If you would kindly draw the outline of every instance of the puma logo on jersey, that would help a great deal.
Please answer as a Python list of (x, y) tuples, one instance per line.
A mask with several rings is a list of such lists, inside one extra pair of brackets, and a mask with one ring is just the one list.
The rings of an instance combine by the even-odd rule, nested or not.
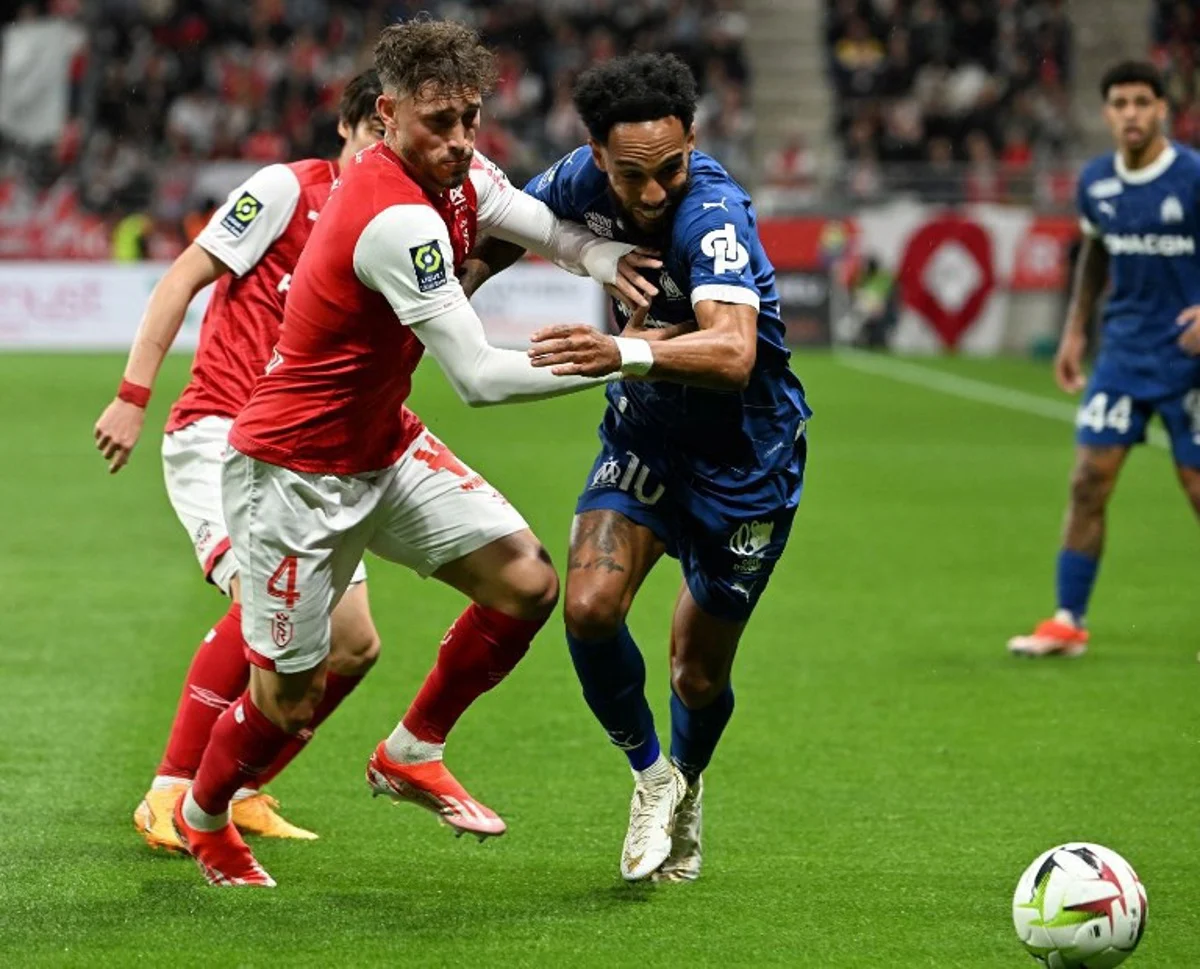
[(1115, 218), (1116, 214), (1115, 206), (1111, 203), (1105, 201), (1097, 202), (1097, 208), (1101, 213), (1106, 215), (1111, 218)]
[(311, 221), (316, 221), (319, 216), (319, 211), (311, 209), (307, 213), (307, 218)]
[(722, 197), (720, 201), (716, 202), (702, 202), (702, 209), (706, 210), (716, 208), (718, 208), (724, 211), (728, 212), (726, 205), (726, 197)]
[(1196, 250), (1195, 240), (1192, 236), (1148, 234), (1119, 234), (1111, 233), (1104, 236), (1104, 242), (1109, 255), (1147, 255), (1173, 257), (1194, 255)]

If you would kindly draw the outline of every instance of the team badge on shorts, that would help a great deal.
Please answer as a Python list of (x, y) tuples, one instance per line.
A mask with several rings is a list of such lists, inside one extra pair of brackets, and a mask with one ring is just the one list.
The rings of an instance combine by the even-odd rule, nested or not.
[(280, 611), (275, 614), (271, 625), (272, 639), (277, 647), (284, 648), (291, 642), (294, 636), (294, 625), (287, 613)]
[(735, 572), (744, 575), (752, 575), (762, 570), (764, 562), (763, 553), (770, 544), (774, 529), (774, 523), (770, 521), (745, 521), (732, 533), (729, 544), (729, 550), (738, 558), (733, 567)]
[(448, 282), (444, 259), (440, 248), (436, 242), (429, 242), (409, 249), (420, 292), (424, 293), (440, 287)]
[(240, 237), (259, 215), (263, 209), (263, 204), (249, 192), (244, 192), (221, 221), (221, 226), (234, 235)]

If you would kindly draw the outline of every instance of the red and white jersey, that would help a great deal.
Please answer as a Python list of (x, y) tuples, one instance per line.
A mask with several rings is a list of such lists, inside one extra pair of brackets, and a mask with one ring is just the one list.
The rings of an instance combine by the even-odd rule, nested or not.
[(468, 180), (460, 187), (438, 195), (425, 192), (411, 177), (397, 155), (382, 143), (360, 152), (339, 178), (294, 272), (277, 348), (266, 371), (231, 430), (230, 441), (241, 452), (262, 461), (301, 472), (351, 474), (383, 469), (395, 463), (424, 427), (405, 406), (413, 373), (425, 349), (408, 325), (426, 322), (459, 307), (467, 300), (455, 273), (483, 231), (503, 218), (517, 192), (495, 166), (478, 156)]
[(209, 416), (235, 417), (244, 406), (277, 341), (291, 275), (327, 198), (337, 172), (334, 162), (314, 159), (264, 167), (231, 193), (194, 241), (232, 270), (216, 282), (202, 324), (190, 381), (170, 412), (166, 431), (174, 431)]

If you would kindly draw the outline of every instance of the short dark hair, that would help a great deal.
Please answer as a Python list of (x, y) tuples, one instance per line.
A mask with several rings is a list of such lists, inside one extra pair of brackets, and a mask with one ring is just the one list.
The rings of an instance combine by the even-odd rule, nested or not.
[(376, 102), (382, 90), (378, 73), (373, 69), (368, 69), (353, 77), (344, 88), (340, 99), (338, 112), (339, 120), (344, 122), (352, 131), (361, 123), (374, 117), (376, 113)]
[(483, 45), (477, 32), (462, 23), (434, 20), (424, 15), (387, 27), (382, 31), (374, 52), (375, 63), (382, 85), (403, 95), (415, 94), (427, 83), (442, 91), (477, 91), (483, 94), (490, 92), (496, 81), (497, 71), (494, 54)]
[(596, 142), (605, 143), (614, 125), (678, 117), (686, 131), (691, 129), (695, 116), (698, 94), (695, 78), (687, 65), (675, 55), (636, 53), (600, 64), (582, 73), (574, 88), (574, 103), (590, 135)]
[(1100, 88), (1103, 99), (1107, 99), (1110, 89), (1115, 86), (1129, 84), (1144, 84), (1151, 88), (1156, 98), (1163, 98), (1165, 91), (1162, 75), (1151, 62), (1130, 60), (1116, 64), (1106, 71), (1101, 80)]

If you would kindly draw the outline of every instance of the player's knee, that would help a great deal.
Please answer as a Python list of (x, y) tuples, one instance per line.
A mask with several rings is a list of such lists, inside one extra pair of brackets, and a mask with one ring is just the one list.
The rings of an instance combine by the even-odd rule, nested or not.
[(339, 675), (350, 676), (363, 676), (376, 664), (381, 648), (381, 640), (374, 627), (368, 624), (367, 628), (357, 631), (340, 642), (335, 641), (334, 650), (330, 658), (330, 668)]
[(508, 601), (506, 611), (520, 618), (535, 621), (545, 620), (553, 613), (559, 597), (559, 580), (548, 555), (539, 547), (536, 553), (524, 555), (506, 569), (507, 588), (504, 595)]
[(272, 710), (263, 710), (274, 723), (286, 732), (294, 734), (306, 727), (311, 721), (324, 692), (324, 680), (313, 682), (302, 696), (276, 696), (272, 698)]
[(571, 636), (581, 641), (595, 641), (611, 639), (618, 634), (625, 620), (625, 609), (620, 595), (613, 591), (581, 583), (568, 585), (564, 613), (566, 627)]
[(324, 693), (325, 679), (323, 675), (305, 674), (265, 677), (256, 675), (257, 671), (252, 670), (250, 689), (252, 700), (262, 713), (277, 726), (289, 733), (297, 733), (309, 724)]
[(713, 703), (725, 688), (726, 683), (702, 667), (690, 666), (676, 662), (672, 665), (672, 688), (684, 706), (690, 709), (701, 709)]

